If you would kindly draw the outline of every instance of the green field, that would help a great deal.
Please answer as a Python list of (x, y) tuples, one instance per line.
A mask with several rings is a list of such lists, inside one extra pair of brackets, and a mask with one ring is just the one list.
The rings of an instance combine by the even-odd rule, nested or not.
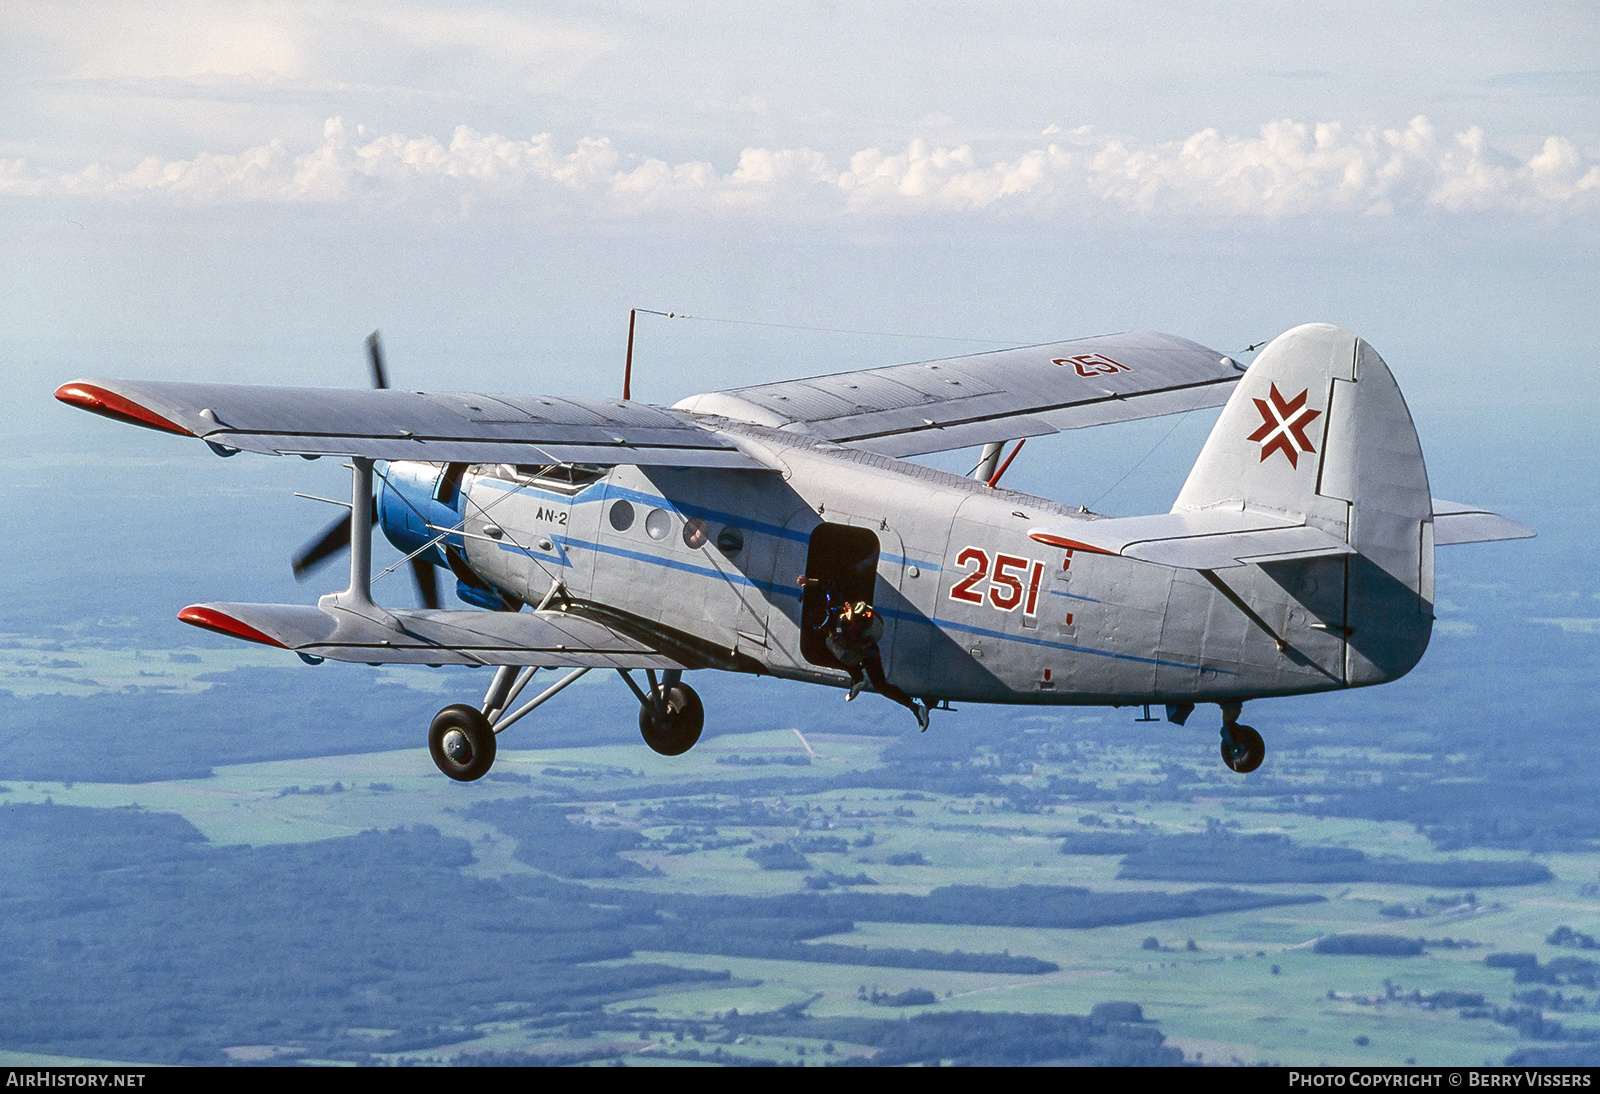
[[(1298, 848), (1353, 848), (1414, 863), (1528, 859), (1509, 849), (1440, 854), (1411, 824), (1314, 815), (1282, 804), (1285, 779), (1316, 786), (1321, 768), (1382, 770), (1408, 756), (1355, 747), (1310, 750), (1288, 760), (1270, 796), (1254, 796), (1188, 736), (1139, 736), (1107, 747), (1064, 746), (1033, 728), (989, 754), (981, 744), (963, 764), (988, 773), (987, 792), (943, 793), (868, 785), (886, 747), (903, 753), (918, 742), (789, 731), (717, 736), (680, 759), (661, 758), (638, 746), (503, 750), (491, 777), (473, 785), (448, 784), (420, 749), (219, 767), (211, 778), (127, 785), (13, 782), (4, 801), (178, 813), (217, 847), (299, 844), (423, 824), (471, 845), (470, 876), (500, 880), (548, 873), (516, 857), (520, 844), (472, 807), (507, 799), (534, 798), (541, 809), (636, 840), (618, 856), (644, 869), (585, 882), (643, 896), (762, 897), (828, 892), (926, 895), (943, 886), (1081, 886), (1101, 894), (1180, 893), (1197, 885), (1119, 878), (1119, 854), (1061, 854), (1064, 834), (1135, 833), (1141, 838), (1212, 832), (1216, 854), (1252, 855), (1251, 835), (1280, 833)], [(1249, 891), (1320, 896), (1319, 902), (1084, 928), (856, 920), (850, 931), (805, 939), (801, 944), (1022, 955), (1060, 966), (1043, 973), (973, 972), (643, 949), (603, 964), (653, 963), (730, 974), (726, 978), (630, 993), (605, 1004), (613, 1029), (521, 1016), (463, 1020), (473, 1039), (385, 1053), (380, 1041), (394, 1030), (348, 1031), (348, 1042), (370, 1038), (376, 1059), (444, 1062), (487, 1052), (533, 1053), (553, 1059), (679, 1063), (688, 1049), (751, 1060), (820, 1062), (872, 1056), (872, 1047), (791, 1035), (745, 1033), (721, 1019), (804, 1004), (811, 1019), (885, 1019), (957, 1011), (1082, 1015), (1107, 1000), (1133, 1001), (1187, 1059), (1209, 1063), (1348, 1064), (1483, 1064), (1537, 1044), (1495, 1015), (1514, 1004), (1512, 970), (1485, 966), (1488, 953), (1528, 951), (1548, 960), (1565, 952), (1543, 943), (1557, 926), (1600, 933), (1600, 851), (1538, 855), (1554, 876), (1543, 883), (1475, 888), (1470, 897), (1425, 886), (1364, 881), (1251, 883)], [(1419, 957), (1320, 955), (1312, 947), (1324, 935), (1353, 933), (1454, 940), (1459, 949), (1430, 943)], [(784, 842), (803, 851), (808, 869), (763, 869), (748, 852)], [(1558, 1016), (1570, 1030), (1600, 1027), (1593, 991), (1567, 989), (1582, 1005)], [(224, 1046), (230, 1058), (246, 1062), (300, 1049), (290, 1045)], [(1429, 1005), (1438, 992), (1477, 993), (1483, 1007)], [(891, 1008), (880, 1001), (917, 988), (932, 994), (933, 1003)], [(1019, 740), (1044, 758), (1013, 763)], [(1074, 779), (1072, 794), (1050, 792), (1052, 779)], [(1137, 791), (1160, 784), (1184, 789), (1157, 797)], [(719, 809), (721, 817), (697, 826), (683, 819)], [(1420, 913), (1396, 919), (1395, 905)]]

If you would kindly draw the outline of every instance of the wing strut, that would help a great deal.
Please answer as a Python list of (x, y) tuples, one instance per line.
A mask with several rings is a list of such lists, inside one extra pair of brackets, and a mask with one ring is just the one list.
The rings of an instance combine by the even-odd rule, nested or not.
[[(496, 718), (491, 723), (493, 730), (497, 735), (544, 703), (591, 670), (589, 666), (580, 666), (573, 669), (534, 698), (515, 711)], [(534, 672), (528, 671), (526, 679), (531, 679)]]
[(372, 494), (373, 460), (356, 457), (352, 459), (353, 470), (350, 586), (343, 595), (353, 603), (365, 607), (374, 606), (370, 596), (371, 564), (372, 508), (369, 499)]
[(987, 483), (990, 477), (994, 474), (1005, 444), (1002, 440), (985, 443), (981, 453), (979, 463), (974, 469), (972, 476), (976, 481)]
[(350, 583), (346, 590), (321, 598), (318, 607), (342, 609), (397, 629), (399, 624), (391, 614), (376, 605), (371, 596), (371, 557), (373, 514), (372, 493), (374, 460), (362, 457), (352, 457), (352, 493), (350, 537)]

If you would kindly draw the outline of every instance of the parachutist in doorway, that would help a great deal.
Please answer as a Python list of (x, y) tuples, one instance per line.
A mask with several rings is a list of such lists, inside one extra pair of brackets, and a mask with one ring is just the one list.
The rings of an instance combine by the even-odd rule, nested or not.
[(796, 582), (802, 586), (816, 585), (822, 588), (828, 611), (819, 628), (824, 634), (826, 647), (850, 675), (852, 684), (846, 701), (854, 701), (868, 680), (878, 693), (904, 706), (914, 714), (922, 731), (928, 729), (929, 717), (927, 706), (913, 699), (904, 690), (887, 681), (878, 644), (884, 630), (883, 619), (867, 601), (844, 601), (836, 598), (833, 589), (822, 579), (801, 575)]

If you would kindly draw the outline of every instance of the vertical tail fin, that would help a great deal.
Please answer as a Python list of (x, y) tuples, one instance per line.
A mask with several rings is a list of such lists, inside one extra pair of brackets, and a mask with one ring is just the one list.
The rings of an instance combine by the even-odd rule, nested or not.
[(1431, 630), (1433, 591), (1432, 505), (1427, 473), (1414, 424), (1395, 380), (1377, 351), (1349, 332), (1327, 324), (1310, 324), (1285, 332), (1264, 349), (1241, 380), (1207, 442), (1175, 504), (1175, 511), (1235, 506), (1305, 517), (1307, 523), (1345, 539), (1357, 553), (1347, 557), (1344, 592), (1345, 682), (1353, 686), (1398, 678), (1416, 664), (1426, 647)]

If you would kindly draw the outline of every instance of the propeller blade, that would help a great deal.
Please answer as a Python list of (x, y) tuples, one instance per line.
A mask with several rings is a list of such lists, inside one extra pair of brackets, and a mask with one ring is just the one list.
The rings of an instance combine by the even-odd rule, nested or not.
[(411, 559), (410, 564), (418, 595), (423, 607), (432, 610), (437, 610), (440, 606), (440, 600), (436, 569), (433, 564), (419, 557)]
[(373, 387), (380, 390), (387, 389), (389, 385), (385, 365), (380, 332), (375, 329), (366, 339), (369, 356)]
[(306, 544), (291, 557), (292, 570), (297, 580), (304, 580), (319, 566), (333, 555), (349, 546), (351, 534), (351, 516), (346, 514), (327, 527), (320, 535)]
[[(304, 545), (291, 556), (291, 568), (297, 580), (304, 580), (330, 557), (349, 547), (351, 534), (351, 517), (347, 513), (331, 524), (318, 536)], [(372, 521), (377, 522), (377, 498), (372, 499)]]

